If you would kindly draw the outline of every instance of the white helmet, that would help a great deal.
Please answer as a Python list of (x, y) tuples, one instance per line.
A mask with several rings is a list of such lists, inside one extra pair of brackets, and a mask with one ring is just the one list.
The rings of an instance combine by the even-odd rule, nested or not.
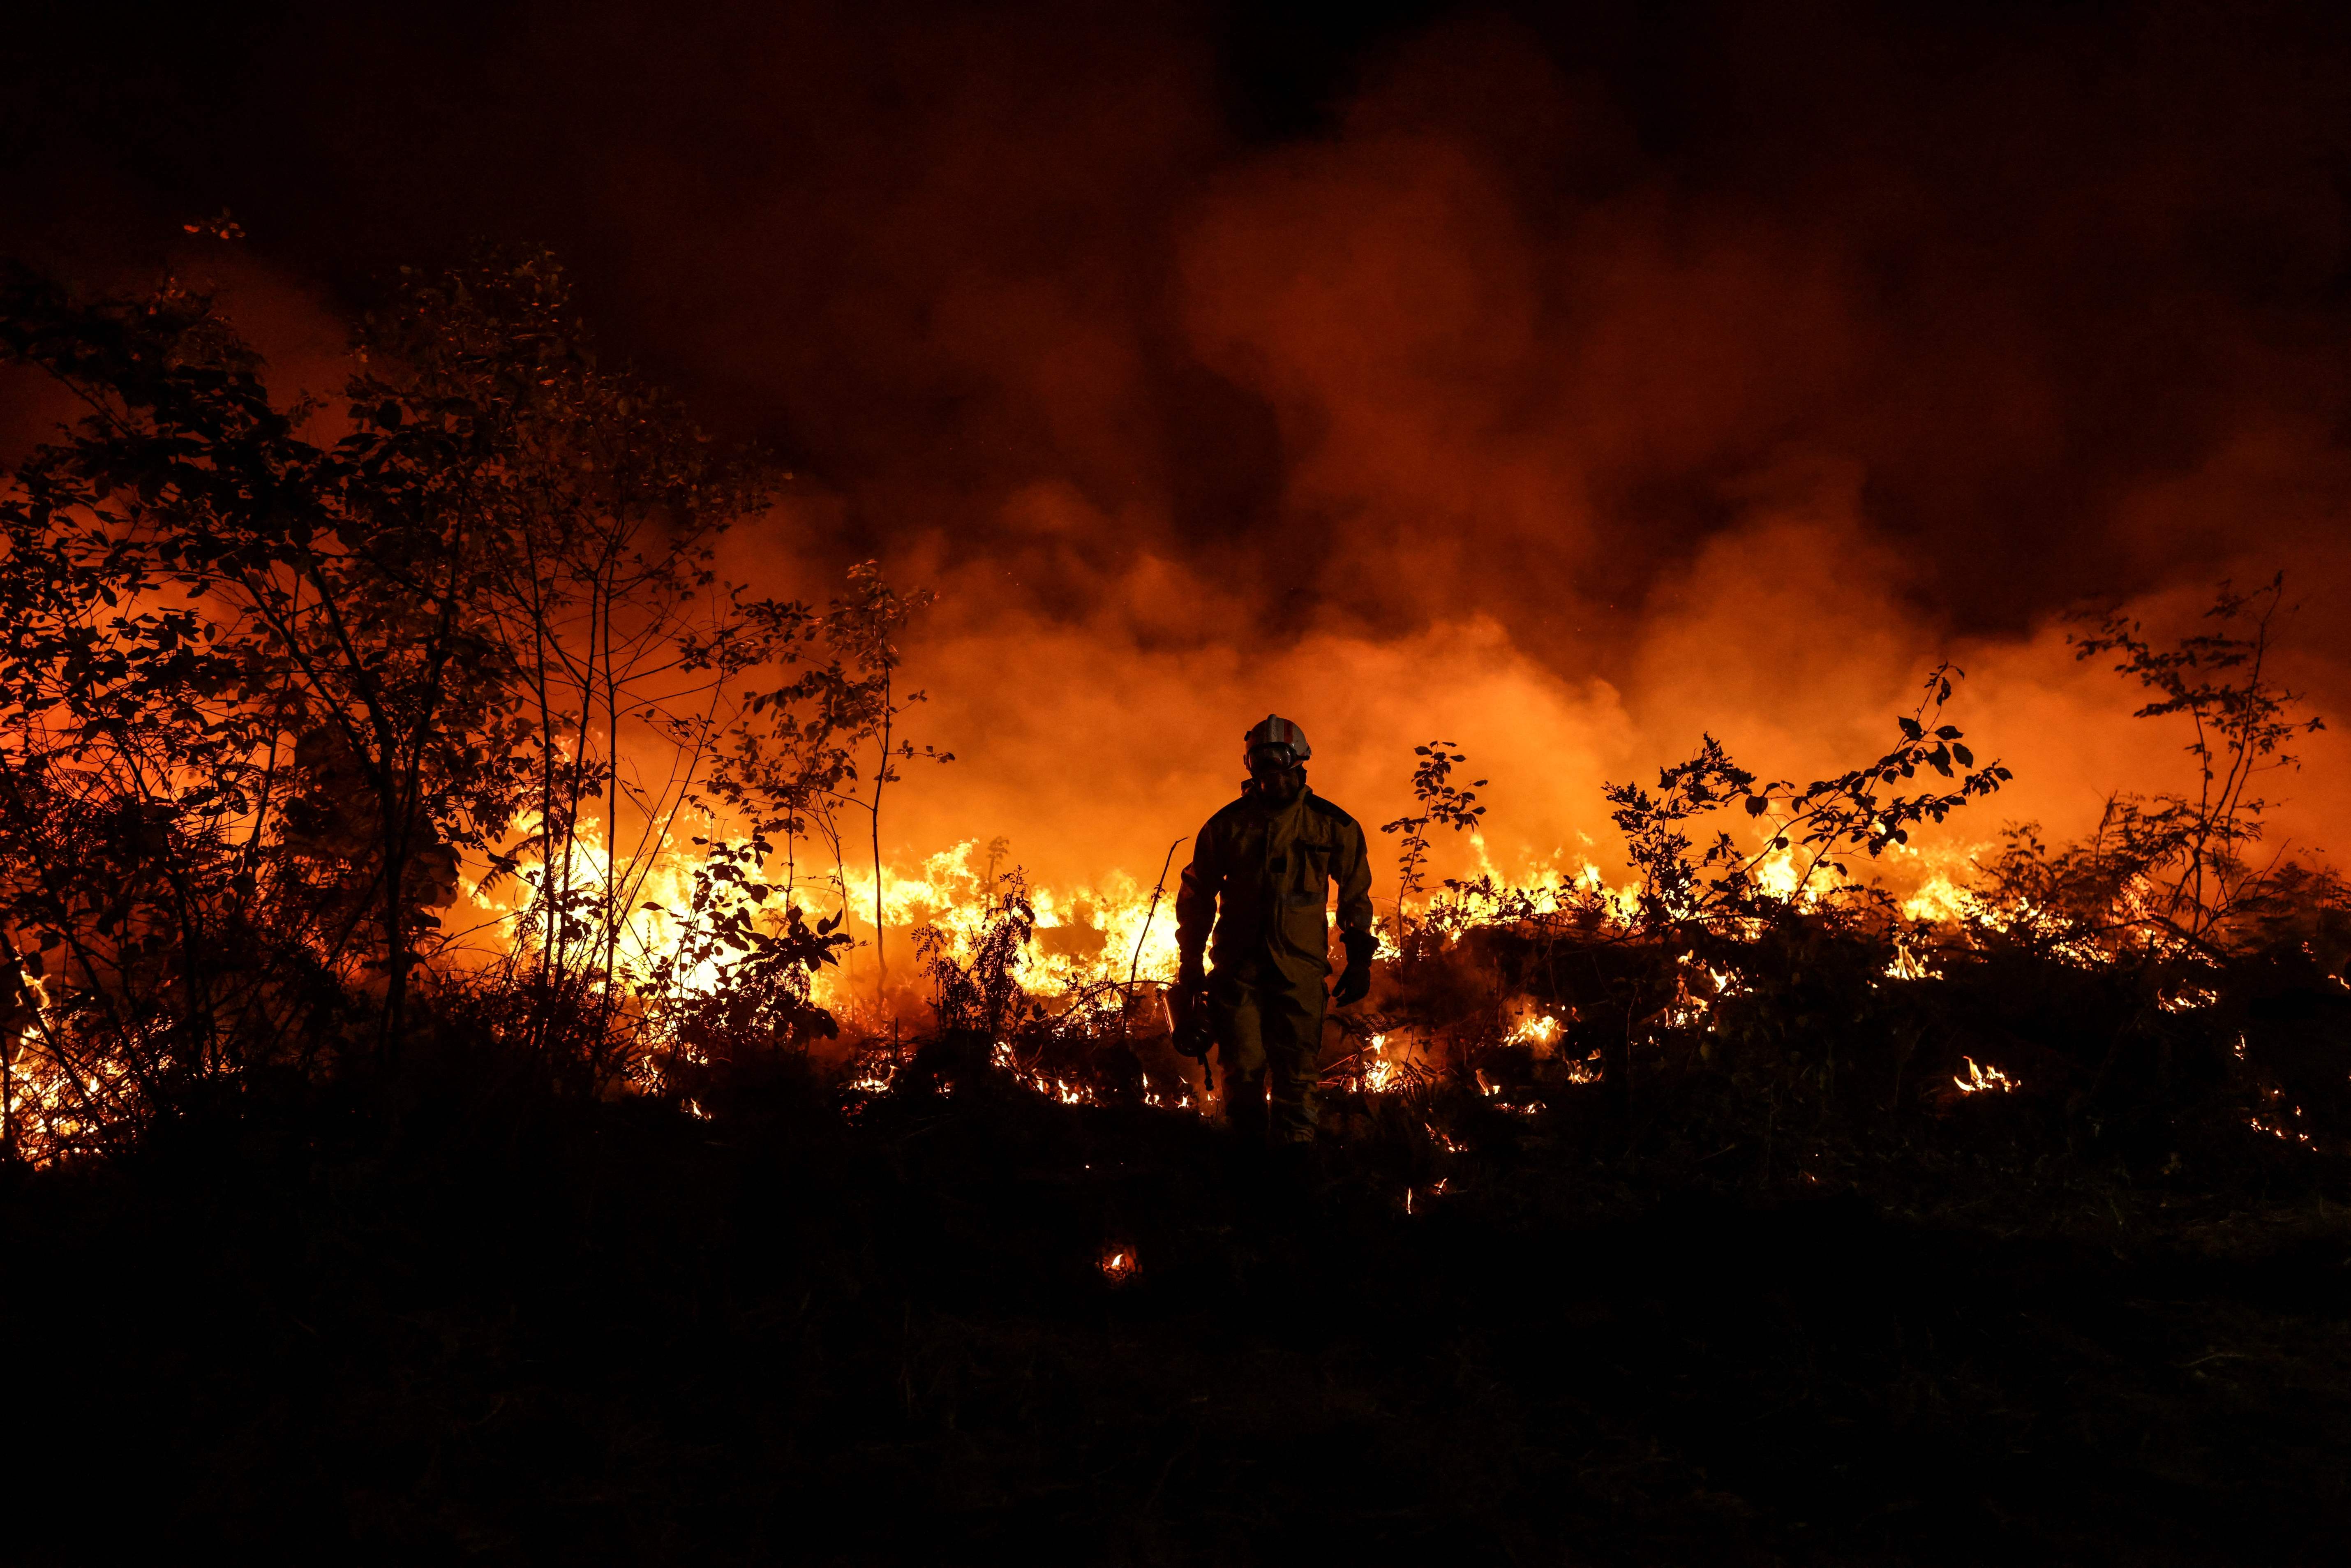
[(1251, 728), (1245, 737), (1245, 756), (1261, 747), (1278, 745), (1288, 748), (1293, 764), (1305, 762), (1312, 755), (1303, 730), (1297, 724), (1269, 713), (1266, 718)]

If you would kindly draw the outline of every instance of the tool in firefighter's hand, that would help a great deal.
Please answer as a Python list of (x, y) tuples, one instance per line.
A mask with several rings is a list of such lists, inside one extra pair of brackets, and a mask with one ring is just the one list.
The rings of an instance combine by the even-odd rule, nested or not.
[(1164, 993), (1169, 1013), (1175, 1047), (1179, 1053), (1198, 1060), (1206, 1071), (1214, 1038), (1204, 986), (1180, 982)]

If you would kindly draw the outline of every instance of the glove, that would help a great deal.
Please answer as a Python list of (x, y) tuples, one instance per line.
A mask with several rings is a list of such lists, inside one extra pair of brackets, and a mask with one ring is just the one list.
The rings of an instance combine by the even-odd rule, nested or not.
[(1343, 1008), (1360, 1001), (1368, 994), (1371, 983), (1371, 964), (1377, 948), (1377, 938), (1370, 932), (1347, 932), (1342, 936), (1348, 956), (1348, 962), (1332, 991), (1333, 1004)]
[(1175, 1047), (1181, 1054), (1197, 1059), (1206, 1064), (1214, 1040), (1208, 1009), (1206, 977), (1199, 954), (1187, 954), (1183, 956), (1176, 983), (1169, 997), (1171, 1018), (1175, 1027)]

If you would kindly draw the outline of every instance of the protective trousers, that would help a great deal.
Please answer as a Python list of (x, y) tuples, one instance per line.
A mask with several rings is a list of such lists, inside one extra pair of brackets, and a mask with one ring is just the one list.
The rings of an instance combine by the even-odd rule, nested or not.
[(1272, 970), (1248, 977), (1221, 970), (1210, 977), (1210, 1003), (1222, 1073), (1228, 1121), (1244, 1139), (1308, 1144), (1315, 1134), (1314, 1089), (1319, 1078), (1321, 1037), (1326, 995), (1319, 975), (1291, 980)]

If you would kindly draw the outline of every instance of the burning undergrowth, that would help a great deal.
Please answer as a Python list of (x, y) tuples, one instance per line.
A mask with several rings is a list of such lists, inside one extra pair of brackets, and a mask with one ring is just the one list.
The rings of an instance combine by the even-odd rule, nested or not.
[[(2186, 719), (2203, 780), (2196, 796), (2113, 799), (2096, 835), (2053, 849), (2027, 826), (1963, 861), (1949, 855), (1904, 896), (1870, 871), (1904, 859), (1911, 833), (1997, 792), (2008, 770), (1977, 758), (1943, 713), (1957, 674), (1938, 669), (1884, 755), (1810, 785), (1756, 779), (1711, 740), (1649, 788), (1611, 787), (1635, 880), (1614, 887), (1593, 868), (1530, 888), (1484, 877), (1417, 886), (1432, 825), (1478, 826), (1444, 742), (1421, 747), (1413, 780), (1422, 810), (1388, 826), (1405, 838), (1405, 900), (1383, 925), (1378, 980), (1368, 1006), (1330, 1018), (1322, 1096), (1327, 1134), (1361, 1150), (1395, 1203), (1422, 1205), (1477, 1183), (1471, 1152), (1561, 1137), (1607, 1159), (1713, 1184), (1816, 1186), (1944, 1169), (1992, 1152), (2017, 1170), (2127, 1168), (2189, 1186), (2262, 1166), (2276, 1145), (2340, 1155), (2351, 1147), (2351, 905), (2331, 873), (2259, 855), (2258, 775), (2293, 765), (2290, 741), (2317, 726), (2262, 674), (2280, 589), (2221, 596), (2205, 633), (2167, 651), (2114, 618), (2084, 623), (2076, 646), (2154, 692), (2147, 717)], [(973, 882), (956, 924), (919, 931), (937, 1027), (917, 1042), (869, 1035), (851, 1053), (852, 1115), (881, 1095), (953, 1093), (987, 1078), (1071, 1104), (1141, 1105), (1215, 1114), (1215, 1086), (1175, 1046), (1161, 990), (1168, 958), (1152, 941), (1161, 890), (1075, 906), (1123, 909), (1124, 924), (1047, 925), (1017, 870)]]
[[(1883, 904), (1792, 904), (1729, 930), (1646, 933), (1587, 902), (1473, 920), (1440, 904), (1384, 964), (1369, 1007), (1334, 1024), (1321, 1091), (1324, 1130), (1382, 1170), (1393, 1202), (1459, 1189), (1481, 1163), (1467, 1155), (1558, 1138), (1664, 1178), (1771, 1188), (1867, 1180), (1872, 1170), (1926, 1170), (1990, 1153), (2022, 1170), (2126, 1168), (2188, 1186), (2233, 1177), (2267, 1143), (2343, 1155), (2351, 1131), (2351, 996), (2338, 975), (2351, 925), (2339, 887), (2316, 875), (2284, 879), (2277, 911), (2232, 946), (2194, 955), (2086, 960), (2051, 943), (2045, 920), (2026, 922), (1993, 892), (1961, 925), (1907, 920)], [(1108, 983), (1077, 995), (1030, 996), (1016, 985), (1018, 936), (1026, 923), (1016, 894), (970, 968), (940, 955), (942, 1029), (915, 1039), (860, 1041), (844, 1073), (848, 1113), (864, 1116), (877, 1099), (954, 1095), (987, 1082), (1075, 1105), (1134, 1105), (1214, 1115), (1214, 1088), (1174, 1045), (1156, 986)]]
[[(523, 1052), (569, 1093), (651, 1099), (723, 1124), (737, 1081), (808, 1061), (836, 1076), (850, 1110), (1004, 1080), (1056, 1101), (1215, 1115), (1217, 1087), (1173, 1046), (1163, 989), (1176, 976), (1170, 845), (1154, 884), (1032, 885), (1000, 840), (893, 866), (883, 824), (916, 776), (952, 777), (953, 755), (926, 741), (902, 643), (932, 599), (862, 564), (825, 606), (757, 598), (718, 579), (716, 540), (773, 495), (770, 470), (715, 449), (658, 391), (599, 365), (552, 260), (520, 252), (402, 281), (365, 328), (342, 402), (279, 411), (250, 351), (200, 296), (85, 300), (29, 277), (10, 283), (7, 352), (80, 392), (94, 413), (18, 467), (7, 511), (9, 789), (0, 805), (10, 945), (6, 1146), (36, 1163), (123, 1147), (157, 1112), (261, 1070), (332, 1075), (454, 1030)], [(2273, 673), (2283, 582), (2222, 593), (2200, 631), (2168, 643), (2120, 614), (2078, 620), (2074, 649), (2143, 690), (2142, 717), (2186, 735), (2193, 791), (2112, 797), (2095, 832), (2072, 843), (1975, 825), (2011, 778), (1949, 721), (1959, 672), (1938, 667), (1880, 753), (1811, 780), (1759, 778), (1709, 735), (1687, 760), (1604, 791), (1628, 863), (1437, 878), (1440, 842), (1482, 843), (1488, 809), (1449, 740), (1416, 748), (1373, 997), (1327, 1022), (1323, 1103), (1332, 1137), (1396, 1145), (1393, 1197), (1434, 1193), (1452, 1151), (1567, 1127), (1626, 1158), (1677, 1160), (1711, 1179), (1822, 1180), (1817, 1166), (1948, 1144), (1979, 1124), (2067, 1155), (2174, 1168), (2227, 1140), (2338, 1153), (2346, 1135), (2343, 894), (2331, 873), (2264, 849), (2262, 792), (2316, 724)]]
[(0, 913), (8, 940), (0, 1248), (43, 1262), (40, 1288), (9, 1292), (12, 1396), (54, 1440), (18, 1465), (15, 1540), (36, 1560), (84, 1561), (131, 1476), (152, 1529), (298, 1558), (348, 1539), (386, 1556), (971, 1561), (1097, 1542), (1106, 1560), (1906, 1560), (2074, 1541), (2081, 1560), (2292, 1553), (2339, 1521), (2340, 1210), (2351, 1118), (2351, 911), (2329, 873), (2262, 853), (2260, 789), (2312, 725), (2267, 664), (2282, 590), (2224, 594), (2197, 636), (2163, 643), (2126, 618), (2080, 622), (2076, 648), (2145, 688), (2147, 718), (2193, 731), (2194, 791), (2112, 800), (2095, 833), (2053, 845), (2025, 826), (1970, 852), (1954, 837), (2010, 780), (1951, 721), (1958, 672), (1937, 669), (1878, 750), (1810, 780), (1750, 773), (1719, 742), (1605, 796), (1627, 863), (1440, 878), (1435, 852), (1488, 820), (1463, 748), (1419, 747), (1371, 998), (1333, 1017), (1323, 1051), (1322, 1145), (1304, 1168), (1260, 1162), (1216, 1125), (1217, 1090), (1170, 1038), (1172, 845), (1152, 885), (1033, 886), (1000, 843), (893, 867), (881, 848), (898, 786), (938, 768), (898, 639), (926, 601), (865, 564), (822, 606), (753, 599), (717, 581), (710, 539), (763, 490), (636, 382), (597, 369), (543, 256), (402, 285), (326, 440), (270, 402), (251, 356), (191, 297), (91, 303), (16, 279), (0, 343), (87, 395), (91, 419), (21, 467), (4, 510)]

